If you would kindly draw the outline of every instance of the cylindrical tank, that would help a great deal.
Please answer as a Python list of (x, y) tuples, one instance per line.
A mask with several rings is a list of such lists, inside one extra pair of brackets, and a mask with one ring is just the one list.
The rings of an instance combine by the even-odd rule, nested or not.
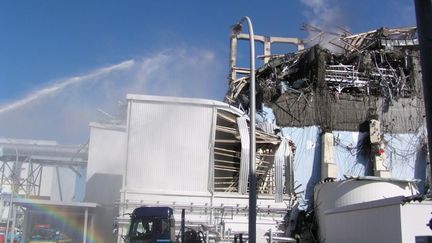
[(327, 211), (350, 205), (367, 202), (388, 198), (400, 196), (409, 196), (419, 193), (413, 181), (396, 180), (371, 177), (363, 177), (361, 178), (357, 178), (334, 182), (330, 182), (319, 184), (315, 186), (314, 198), (315, 212), (317, 216), (321, 237), (325, 236), (326, 228), (326, 222), (325, 217)]

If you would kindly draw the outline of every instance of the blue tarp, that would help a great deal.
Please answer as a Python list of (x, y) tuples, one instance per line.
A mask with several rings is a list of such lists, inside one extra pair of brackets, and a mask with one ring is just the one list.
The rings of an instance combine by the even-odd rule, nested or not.
[[(294, 181), (297, 192), (301, 192), (301, 204), (305, 206), (312, 205), (314, 185), (320, 181), (321, 161), (321, 147), (320, 128), (316, 126), (298, 128), (292, 127), (286, 127), (282, 128), (283, 135), (288, 137), (293, 140), (297, 148), (293, 165), (294, 169)], [(392, 178), (403, 179), (420, 179), (419, 187), (420, 191), (424, 191), (424, 184), (426, 177), (426, 160), (425, 153), (422, 146), (425, 132), (422, 127), (418, 132), (410, 134), (384, 134), (385, 152), (385, 160), (384, 165), (390, 170)], [(340, 131), (333, 131), (334, 139), (334, 159), (338, 169), (338, 179), (343, 179), (344, 175), (357, 176), (366, 176), (371, 174), (370, 151), (367, 146), (370, 146), (367, 133)], [(261, 120), (274, 121), (274, 117), (270, 109), (265, 108), (265, 118)]]

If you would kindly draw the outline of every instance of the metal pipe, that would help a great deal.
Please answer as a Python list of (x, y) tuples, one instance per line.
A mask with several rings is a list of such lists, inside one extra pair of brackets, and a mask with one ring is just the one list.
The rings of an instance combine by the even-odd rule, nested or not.
[(184, 243), (185, 241), (185, 209), (182, 209), (181, 214), (181, 242)]
[(56, 166), (56, 173), (58, 186), (60, 201), (63, 201), (62, 189), (61, 185), (60, 174), (58, 166)]
[[(247, 22), (248, 26), (249, 33), (250, 51), (250, 85), (249, 89), (250, 93), (250, 107), (249, 111), (250, 115), (250, 158), (249, 175), (249, 207), (248, 242), (252, 243), (256, 243), (256, 203), (257, 199), (256, 190), (256, 132), (255, 126), (256, 120), (255, 83), (255, 40), (253, 28), (251, 20), (248, 16), (244, 16), (238, 23), (237, 25), (233, 26), (233, 32), (241, 32), (241, 22)], [(235, 33), (238, 35), (239, 33)]]
[(41, 187), (42, 183), (41, 185), (42, 181), (43, 168), (44, 167), (40, 166), (39, 173), (38, 172), (39, 177), (39, 181), (38, 186), (39, 184), (37, 196), (40, 196)]
[[(415, 5), (418, 35), (420, 47), (420, 58), (422, 70), (422, 74), (423, 88), (425, 107), (426, 115), (426, 124), (428, 132), (429, 156), (429, 161), (432, 162), (432, 154), (431, 150), (432, 146), (432, 101), (432, 71), (430, 67), (432, 66), (432, 0), (414, 0)], [(432, 175), (432, 171), (429, 171), (429, 174)], [(430, 181), (430, 186), (430, 191), (432, 186)]]

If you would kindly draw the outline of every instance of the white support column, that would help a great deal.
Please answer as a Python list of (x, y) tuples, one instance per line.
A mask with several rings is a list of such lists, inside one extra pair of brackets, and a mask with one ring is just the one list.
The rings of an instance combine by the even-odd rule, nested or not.
[(238, 40), (236, 36), (234, 35), (232, 35), (230, 39), (230, 64), (230, 77), (229, 84), (230, 86), (231, 82), (236, 80), (237, 78), (237, 73), (235, 69), (235, 68), (237, 64), (237, 46)]
[(83, 234), (83, 243), (84, 243), (88, 242), (86, 241), (87, 237), (88, 219), (88, 208), (85, 209), (84, 218)]
[(270, 37), (265, 37), (264, 40), (264, 64), (268, 63), (269, 59), (270, 61), (271, 49), (271, 44)]
[(385, 156), (385, 146), (382, 140), (381, 136), (380, 125), (380, 121), (373, 119), (371, 119), (369, 125), (369, 131), (371, 147), (371, 155), (373, 166), (374, 176), (386, 178), (390, 178), (390, 173), (388, 169), (384, 166)]
[(322, 144), (322, 150), (321, 171), (321, 180), (324, 180), (330, 178), (337, 178), (337, 167), (335, 163), (334, 162), (334, 143), (333, 139), (334, 137), (332, 133), (331, 133), (325, 132), (327, 133), (322, 134), (321, 140)]

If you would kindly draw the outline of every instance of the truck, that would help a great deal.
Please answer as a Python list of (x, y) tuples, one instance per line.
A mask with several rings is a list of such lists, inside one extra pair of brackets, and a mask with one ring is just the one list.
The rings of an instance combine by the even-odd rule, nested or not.
[(123, 238), (126, 243), (172, 243), (176, 242), (199, 243), (205, 243), (205, 237), (203, 232), (194, 230), (195, 229), (185, 227), (185, 212), (183, 208), (182, 213), (181, 228), (176, 238), (175, 231), (175, 221), (173, 211), (173, 209), (169, 207), (147, 207), (143, 206), (134, 209), (130, 216), (130, 223), (128, 233)]

